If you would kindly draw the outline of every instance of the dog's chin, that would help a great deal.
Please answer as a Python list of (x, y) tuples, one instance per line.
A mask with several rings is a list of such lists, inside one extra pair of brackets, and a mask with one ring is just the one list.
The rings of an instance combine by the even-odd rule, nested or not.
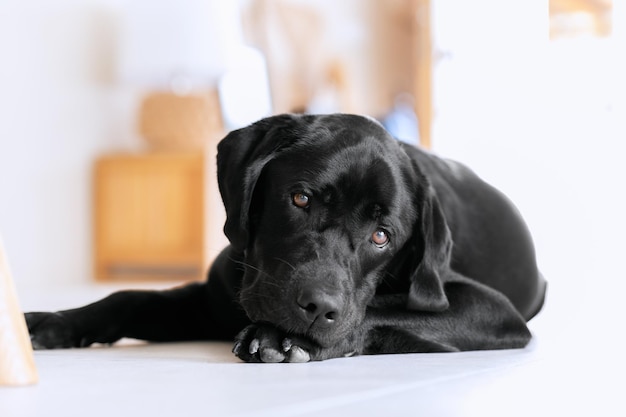
[(278, 326), (279, 329), (284, 331), (287, 334), (303, 338), (323, 348), (328, 348), (336, 345), (346, 338), (348, 332), (339, 330), (335, 331), (330, 331), (326, 330), (324, 331), (307, 329), (306, 331), (290, 330), (281, 327), (283, 326)]
[(306, 323), (290, 322), (287, 320), (278, 320), (265, 317), (261, 314), (256, 314), (248, 312), (249, 317), (253, 323), (262, 323), (273, 326), (285, 333), (285, 337), (298, 337), (309, 341), (323, 348), (327, 348), (336, 345), (346, 338), (350, 334), (349, 329), (356, 327), (345, 323), (339, 328), (333, 329), (319, 329)]

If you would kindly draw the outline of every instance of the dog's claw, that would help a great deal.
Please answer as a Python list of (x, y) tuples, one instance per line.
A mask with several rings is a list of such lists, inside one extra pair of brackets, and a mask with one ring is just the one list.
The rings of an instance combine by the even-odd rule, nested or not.
[(260, 342), (259, 340), (255, 338), (250, 342), (249, 349), (249, 353), (253, 355), (258, 352), (260, 344)]
[(309, 362), (311, 358), (309, 352), (299, 346), (295, 345), (291, 338), (285, 338), (282, 342), (282, 349), (287, 355), (286, 361), (292, 363), (300, 363)]
[(298, 346), (292, 346), (289, 352), (288, 362), (295, 363), (302, 363), (309, 362), (311, 358), (310, 359), (310, 354), (305, 350), (301, 348)]
[(259, 351), (261, 361), (265, 363), (276, 363), (283, 362), (286, 356), (281, 352), (277, 350), (270, 348), (264, 348)]
[(285, 338), (282, 342), (282, 348), (284, 352), (288, 352), (292, 347), (293, 343), (291, 339), (287, 338)]

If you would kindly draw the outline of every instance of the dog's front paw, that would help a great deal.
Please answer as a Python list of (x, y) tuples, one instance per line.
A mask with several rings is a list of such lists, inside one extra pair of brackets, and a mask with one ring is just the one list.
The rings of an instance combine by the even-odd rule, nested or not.
[(299, 337), (290, 336), (272, 326), (264, 324), (253, 324), (248, 326), (236, 336), (233, 352), (236, 356), (246, 362), (253, 362), (276, 363), (282, 362), (299, 363), (315, 360), (314, 353), (316, 349), (313, 344)]
[(72, 326), (68, 319), (61, 313), (35, 312), (24, 314), (30, 335), (31, 342), (34, 349), (51, 349), (77, 347), (81, 346), (81, 341), (77, 340)]

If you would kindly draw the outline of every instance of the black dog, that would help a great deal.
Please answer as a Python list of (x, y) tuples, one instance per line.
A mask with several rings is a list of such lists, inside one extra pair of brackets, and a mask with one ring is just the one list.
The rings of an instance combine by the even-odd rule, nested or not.
[(218, 182), (227, 213), (225, 232), (231, 243), (213, 263), (207, 283), (197, 283), (166, 291), (121, 291), (86, 307), (54, 313), (26, 313), (34, 348), (83, 347), (95, 342), (112, 343), (123, 337), (160, 341), (203, 339), (235, 339), (234, 354), (248, 362), (297, 362), (363, 354), (517, 348), (525, 347), (531, 336), (525, 323), (542, 308), (546, 285), (537, 268), (531, 237), (518, 211), (505, 197), (465, 167), (396, 141), (374, 120), (354, 115), (279, 115), (230, 133), (218, 146)]

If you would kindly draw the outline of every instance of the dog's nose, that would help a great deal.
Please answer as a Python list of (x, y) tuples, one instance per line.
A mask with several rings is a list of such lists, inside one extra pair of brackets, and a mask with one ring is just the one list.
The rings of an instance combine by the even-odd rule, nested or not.
[(337, 297), (325, 291), (315, 288), (305, 288), (300, 293), (297, 299), (297, 303), (302, 317), (309, 322), (317, 325), (326, 326), (333, 326), (339, 318), (341, 304), (341, 300)]

